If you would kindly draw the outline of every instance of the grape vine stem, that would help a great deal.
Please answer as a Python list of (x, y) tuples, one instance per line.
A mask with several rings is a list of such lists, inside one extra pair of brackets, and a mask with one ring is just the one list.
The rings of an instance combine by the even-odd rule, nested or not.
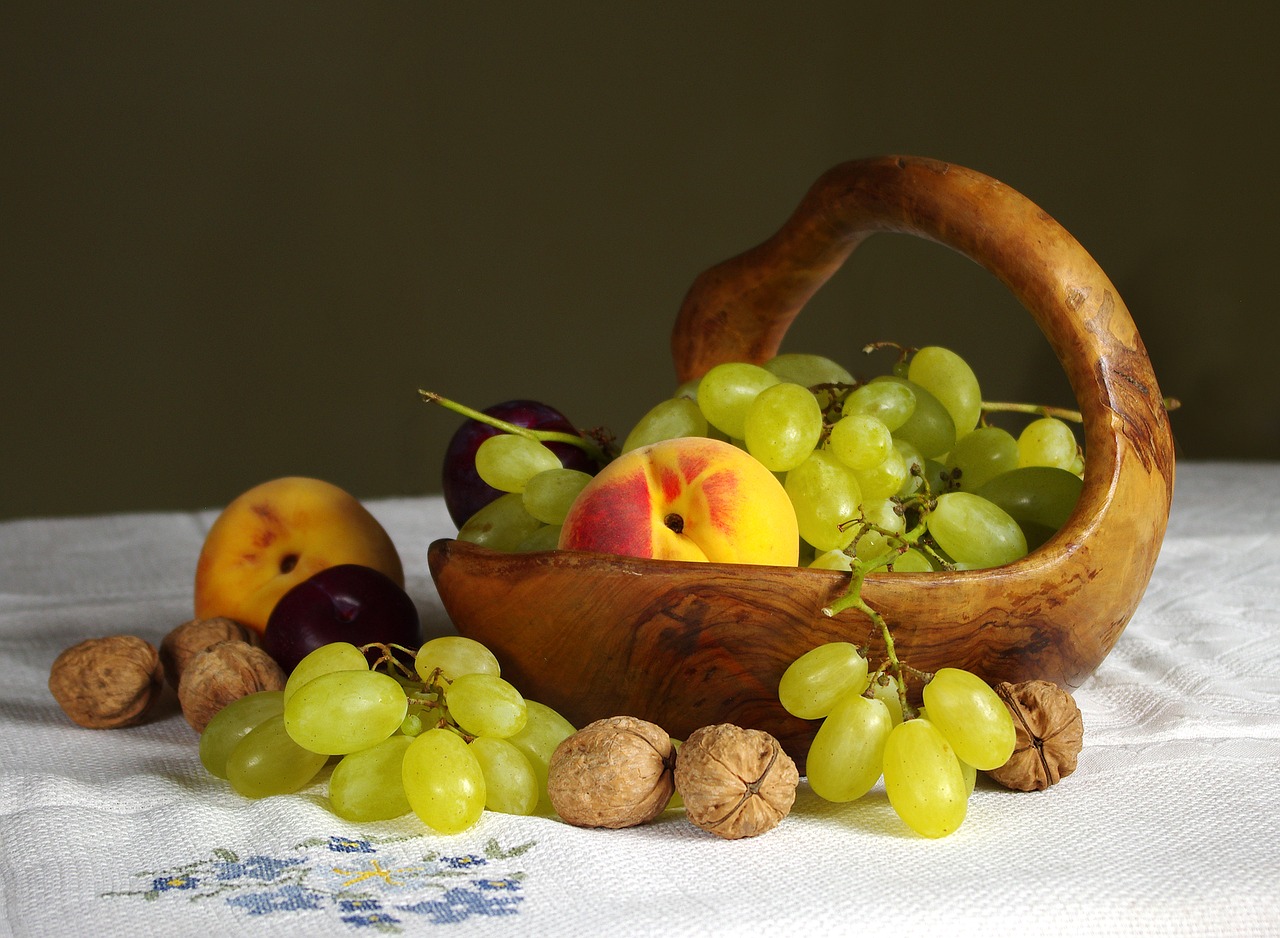
[(901, 547), (864, 562), (855, 561), (852, 566), (850, 583), (846, 593), (821, 611), (825, 616), (832, 617), (847, 609), (857, 609), (867, 616), (879, 631), (883, 640), (890, 673), (895, 683), (904, 718), (910, 718), (914, 711), (908, 700), (904, 667), (897, 655), (894, 639), (888, 624), (881, 614), (867, 603), (861, 596), (863, 584), (867, 575), (875, 570), (889, 565), (907, 546), (916, 542), (926, 529), (922, 523), (911, 531), (898, 536)]
[(606, 453), (596, 442), (588, 437), (564, 432), (547, 430), (536, 430), (511, 423), (491, 416), (468, 406), (452, 400), (432, 391), (419, 389), (420, 396), (425, 402), (438, 404), (463, 416), (491, 426), (504, 432), (543, 443), (556, 442), (569, 444), (580, 448), (594, 461), (600, 466), (609, 461)]

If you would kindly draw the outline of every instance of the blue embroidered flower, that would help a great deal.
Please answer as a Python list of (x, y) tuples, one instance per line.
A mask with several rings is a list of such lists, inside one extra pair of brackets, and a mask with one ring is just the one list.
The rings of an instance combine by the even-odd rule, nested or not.
[(371, 853), (376, 852), (368, 840), (344, 838), (332, 835), (329, 839), (328, 849), (335, 852), (360, 853)]
[(515, 891), (520, 889), (520, 885), (519, 880), (509, 879), (473, 880), (473, 882), (481, 891)]
[[(291, 912), (326, 913), (331, 928), (340, 922), (348, 928), (368, 928), (387, 933), (400, 933), (415, 915), (432, 924), (458, 923), (475, 916), (510, 916), (519, 913), (523, 900), (524, 873), (508, 864), (534, 846), (533, 842), (505, 848), (494, 838), (477, 852), (442, 857), (434, 851), (423, 852), (413, 837), (380, 838), (320, 835), (297, 844), (293, 856), (254, 854), (244, 857), (228, 847), (215, 847), (207, 856), (161, 871), (151, 870), (136, 874), (149, 888), (105, 893), (101, 895), (163, 900), (171, 892), (173, 901), (214, 900), (250, 916), (286, 919)], [(364, 855), (338, 858), (333, 853)], [(409, 902), (394, 902), (393, 894)]]
[(289, 883), (274, 891), (236, 895), (227, 899), (228, 904), (240, 907), (252, 915), (262, 915), (275, 912), (321, 909), (324, 898), (324, 894)]
[(433, 924), (451, 924), (463, 921), (473, 915), (499, 916), (515, 914), (523, 896), (491, 896), (463, 887), (455, 887), (447, 890), (439, 899), (423, 901), (410, 906), (400, 906), (401, 910), (427, 916)]
[(226, 881), (244, 878), (268, 882), (275, 881), (285, 869), (305, 863), (299, 858), (284, 859), (258, 855), (254, 855), (242, 861), (227, 861), (215, 863), (214, 870), (219, 880)]
[(181, 890), (194, 889), (198, 886), (200, 881), (198, 877), (180, 874), (157, 877), (152, 881), (151, 887), (154, 892), (163, 892), (171, 890)]
[(390, 915), (380, 912), (374, 912), (368, 914), (343, 916), (341, 920), (345, 923), (358, 927), (374, 927), (400, 924), (400, 920)]

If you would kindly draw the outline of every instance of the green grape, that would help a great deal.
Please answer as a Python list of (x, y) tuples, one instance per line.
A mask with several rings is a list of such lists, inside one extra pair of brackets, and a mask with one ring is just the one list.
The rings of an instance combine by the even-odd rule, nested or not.
[[(894, 438), (893, 446), (902, 458), (906, 473), (903, 482), (895, 494), (900, 498), (907, 498), (917, 493), (924, 485), (928, 462), (914, 445), (902, 439)], [(931, 488), (931, 492), (938, 491)]]
[(476, 511), (463, 525), (458, 534), (458, 539), (499, 551), (512, 552), (528, 537), (538, 531), (543, 524), (525, 510), (522, 494), (506, 493)]
[(859, 693), (849, 693), (839, 699), (819, 727), (807, 756), (806, 769), (809, 783), (814, 792), (828, 801), (839, 802), (853, 801), (865, 794), (874, 786), (881, 776), (885, 744), (894, 726), (889, 707), (883, 701), (863, 696)]
[[(1036, 466), (1013, 469), (991, 479), (976, 490), (976, 494), (996, 504), (1023, 526), (1024, 532), (1033, 527), (1049, 532), (1057, 531), (1065, 524), (1076, 506), (1082, 487), (1082, 479), (1070, 471), (1053, 467)], [(1032, 540), (1028, 536), (1029, 548)]]
[(698, 385), (697, 396), (698, 405), (708, 422), (732, 439), (739, 440), (744, 437), (746, 415), (751, 403), (762, 390), (780, 382), (776, 376), (760, 366), (741, 362), (730, 362), (714, 366), (702, 378)]
[(869, 690), (874, 698), (885, 705), (889, 713), (892, 723), (895, 727), (903, 721), (903, 715), (902, 702), (898, 692), (898, 685), (890, 676), (884, 673), (880, 673), (869, 683)]
[(896, 573), (913, 573), (932, 572), (934, 568), (926, 556), (916, 549), (909, 549), (898, 555), (891, 566), (891, 570)]
[(968, 793), (963, 771), (953, 748), (940, 731), (927, 719), (918, 718), (903, 722), (893, 729), (885, 745), (883, 757), (883, 774), (886, 792), (891, 805), (902, 820), (915, 831), (925, 837), (938, 838), (954, 832), (962, 823), (967, 811)]
[(237, 792), (251, 799), (296, 792), (311, 782), (327, 762), (327, 756), (305, 749), (294, 742), (285, 727), (283, 714), (278, 714), (267, 718), (244, 736), (231, 751), (226, 762), (226, 777)]
[(549, 761), (558, 744), (575, 732), (576, 727), (551, 707), (534, 700), (526, 700), (527, 719), (524, 727), (509, 739), (527, 758), (536, 776), (538, 787), (538, 804), (536, 809), (539, 814), (548, 814), (553, 811), (546, 790)]
[(363, 652), (354, 644), (347, 642), (330, 642), (313, 650), (301, 659), (287, 679), (283, 692), (283, 699), (286, 704), (299, 689), (313, 679), (323, 674), (337, 671), (354, 670), (368, 671), (369, 664)]
[(969, 365), (953, 351), (937, 346), (922, 347), (911, 357), (906, 376), (912, 382), (924, 388), (944, 406), (952, 418), (957, 438), (962, 439), (975, 428), (981, 415), (982, 397), (978, 381)]
[(787, 473), (784, 486), (796, 513), (800, 536), (818, 551), (842, 549), (850, 543), (857, 530), (851, 524), (842, 530), (841, 526), (857, 517), (862, 497), (859, 481), (853, 472), (826, 450), (815, 450), (799, 466)]
[(954, 421), (949, 412), (940, 401), (927, 390), (913, 382), (894, 376), (882, 376), (873, 380), (871, 384), (901, 384), (909, 388), (915, 400), (915, 405), (910, 417), (892, 432), (895, 438), (905, 440), (915, 446), (925, 458), (937, 458), (949, 452), (956, 442), (956, 429)]
[(519, 553), (526, 552), (548, 551), (557, 549), (562, 529), (562, 525), (554, 525), (542, 524), (530, 534), (520, 541), (515, 547), (513, 552)]
[(446, 635), (431, 639), (419, 647), (415, 660), (415, 669), (421, 680), (428, 681), (437, 669), (449, 680), (455, 680), (465, 674), (480, 673), (497, 676), (501, 673), (498, 660), (488, 648), (474, 639), (456, 635)]
[(946, 466), (953, 476), (958, 475), (958, 486), (960, 490), (974, 492), (991, 479), (1000, 474), (1018, 468), (1018, 445), (1016, 439), (1007, 431), (998, 427), (979, 427), (958, 440), (947, 459)]
[(773, 472), (787, 472), (802, 463), (817, 445), (823, 429), (823, 415), (818, 401), (808, 389), (798, 384), (783, 382), (766, 388), (759, 393), (748, 408), (744, 424), (744, 442), (749, 453)]
[(827, 447), (842, 463), (854, 470), (869, 470), (880, 464), (888, 457), (893, 444), (891, 432), (882, 420), (870, 414), (853, 414), (841, 417), (830, 429)]
[(434, 831), (444, 834), (460, 833), (472, 827), (482, 816), (486, 799), (486, 787), (483, 771), (471, 748), (460, 736), (448, 729), (435, 728), (415, 737), (405, 752), (402, 763), (402, 782), (407, 799), (415, 815)]
[(250, 731), (270, 717), (283, 714), (283, 691), (261, 691), (238, 698), (219, 710), (206, 726), (199, 738), (199, 757), (206, 770), (218, 778), (227, 778), (227, 762), (230, 754), (236, 746)]
[(878, 465), (867, 470), (861, 470), (854, 473), (859, 485), (863, 499), (877, 500), (890, 497), (898, 493), (909, 481), (909, 467), (900, 450), (895, 446), (890, 449), (888, 456)]
[(485, 782), (486, 794), (485, 808), (503, 814), (528, 815), (535, 812), (539, 800), (539, 785), (537, 775), (525, 754), (508, 740), (482, 736), (471, 741), (470, 748), (481, 767)]
[(794, 383), (809, 388), (822, 384), (840, 384), (853, 386), (855, 378), (842, 366), (830, 358), (816, 354), (802, 353), (782, 353), (764, 363), (764, 368), (774, 374), (782, 381)]
[(911, 417), (917, 404), (911, 388), (904, 383), (886, 382), (872, 382), (856, 388), (843, 402), (841, 416), (863, 414), (875, 417), (885, 424), (891, 432), (895, 431)]
[(988, 684), (970, 672), (955, 668), (941, 668), (923, 688), (923, 701), (933, 723), (952, 745), (959, 759), (979, 769), (990, 770), (1004, 765), (1012, 754), (1016, 739), (1014, 723), (1008, 709)]
[(852, 568), (852, 558), (842, 550), (833, 549), (816, 556), (807, 566), (813, 569), (823, 569), (850, 572)]
[(621, 451), (625, 453), (643, 446), (670, 439), (686, 437), (702, 437), (708, 435), (708, 423), (693, 396), (678, 396), (659, 403), (649, 410), (635, 425), (625, 439)]
[(1023, 428), (1017, 439), (1018, 461), (1019, 466), (1047, 466), (1070, 470), (1077, 457), (1078, 446), (1073, 431), (1064, 421), (1050, 417), (1045, 417), (1033, 421)]
[(284, 721), (290, 735), (298, 744), (311, 751), (326, 754), (345, 754), (370, 747), (398, 731), (407, 713), (408, 703), (404, 688), (392, 677), (384, 673), (366, 670), (328, 672), (309, 681), (294, 694), (285, 706)]
[(569, 508), (580, 492), (593, 477), (582, 471), (559, 467), (542, 472), (530, 478), (522, 494), (523, 505), (530, 515), (547, 525), (562, 525)]
[(861, 560), (872, 560), (896, 549), (901, 542), (892, 535), (902, 535), (905, 531), (905, 518), (897, 509), (897, 503), (890, 499), (863, 500), (862, 513), (864, 521), (876, 527), (861, 529), (851, 545), (856, 556)]
[(412, 742), (412, 737), (396, 734), (369, 748), (345, 755), (333, 769), (329, 783), (329, 800), (333, 812), (340, 817), (353, 822), (364, 822), (397, 818), (409, 812), (410, 808), (402, 780), (402, 766), (405, 753)]
[(926, 527), (940, 548), (958, 564), (970, 569), (1000, 566), (1018, 559), (1027, 553), (1026, 538), (1017, 522), (994, 503), (969, 492), (949, 492), (937, 497), (934, 509), (926, 516)]
[(539, 441), (511, 433), (499, 433), (484, 440), (476, 451), (475, 458), (476, 472), (485, 483), (498, 490), (509, 493), (522, 493), (533, 475), (552, 469), (560, 468), (562, 464), (553, 451)]
[(803, 654), (789, 665), (780, 680), (778, 691), (779, 701), (787, 712), (801, 719), (818, 719), (826, 716), (838, 700), (850, 693), (859, 694), (868, 687), (868, 663), (855, 646), (847, 642), (831, 642), (817, 646)]
[(973, 766), (960, 760), (961, 769), (964, 777), (967, 794), (971, 796), (975, 789), (976, 785), (977, 769)]
[(482, 673), (471, 673), (458, 676), (446, 689), (445, 703), (451, 715), (461, 729), (469, 735), (507, 738), (519, 732), (527, 721), (527, 704), (516, 688), (504, 679), (495, 675)]

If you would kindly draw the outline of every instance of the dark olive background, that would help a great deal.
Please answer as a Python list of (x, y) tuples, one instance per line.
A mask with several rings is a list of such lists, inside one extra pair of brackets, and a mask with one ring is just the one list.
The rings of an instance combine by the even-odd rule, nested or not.
[[(1137, 320), (1164, 392), (1184, 401), (1174, 420), (1180, 455), (1199, 459), (1280, 458), (1273, 345), (1277, 197), (1274, 47), (1280, 8), (1267, 4), (644, 3), (23, 3), (0, 11), (0, 256), (4, 365), (0, 373), (0, 517), (216, 507), (255, 483), (287, 473), (322, 476), (365, 498), (439, 491), (439, 459), (458, 418), (418, 401), (420, 386), (481, 406), (518, 395), (547, 400), (583, 426), (607, 425), (619, 434), (674, 386), (668, 334), (682, 296), (699, 271), (771, 235), (822, 171), (846, 159), (895, 152), (937, 157), (987, 172), (1028, 195), (1075, 234), (1113, 279)], [(1029, 317), (978, 267), (930, 243), (885, 235), (866, 244), (796, 322), (785, 348), (828, 353), (860, 372), (885, 366), (858, 351), (870, 340), (948, 344), (974, 363), (988, 397), (1070, 404), (1064, 379)]]

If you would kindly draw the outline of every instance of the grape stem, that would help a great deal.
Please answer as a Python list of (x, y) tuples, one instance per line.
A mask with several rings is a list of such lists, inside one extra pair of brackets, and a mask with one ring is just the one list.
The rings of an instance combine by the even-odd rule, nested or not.
[[(1011, 402), (984, 402), (980, 405), (984, 413), (1007, 412), (1052, 417), (1077, 423), (1083, 423), (1083, 415), (1077, 410), (1047, 405)], [(1181, 405), (1180, 399), (1172, 397), (1163, 397), (1162, 402), (1167, 411), (1177, 410)]]
[(491, 426), (504, 432), (543, 443), (556, 442), (569, 444), (580, 448), (598, 465), (605, 465), (609, 460), (607, 454), (595, 441), (588, 437), (559, 431), (537, 430), (517, 425), (492, 416), (428, 390), (419, 389), (419, 393), (424, 401), (440, 405), (463, 416)]
[(857, 609), (869, 618), (880, 633), (885, 646), (890, 676), (895, 683), (905, 720), (914, 717), (914, 710), (908, 701), (905, 677), (906, 669), (898, 657), (891, 630), (882, 615), (867, 603), (861, 596), (863, 584), (867, 575), (877, 569), (890, 565), (894, 559), (922, 537), (926, 529), (923, 521), (910, 531), (893, 537), (900, 542), (898, 547), (875, 558), (865, 561), (853, 561), (851, 572), (851, 580), (846, 593), (821, 611), (825, 616), (832, 617), (849, 608)]

